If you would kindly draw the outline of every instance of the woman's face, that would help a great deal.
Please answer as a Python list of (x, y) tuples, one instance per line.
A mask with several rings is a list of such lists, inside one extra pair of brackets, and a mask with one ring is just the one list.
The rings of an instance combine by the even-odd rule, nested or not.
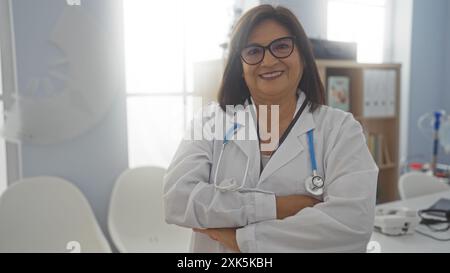
[[(303, 66), (298, 49), (295, 45), (294, 50), (290, 56), (286, 58), (277, 58), (272, 55), (268, 49), (266, 49), (263, 60), (259, 63), (255, 65), (250, 65), (241, 60), (243, 67), (243, 76), (252, 96), (267, 99), (274, 98), (278, 98), (282, 96), (289, 95), (296, 92), (298, 85), (303, 74)], [(247, 45), (255, 44), (260, 45), (265, 47), (275, 40), (283, 37), (292, 36), (286, 28), (277, 22), (269, 19), (262, 22), (255, 27), (251, 33), (248, 39)]]

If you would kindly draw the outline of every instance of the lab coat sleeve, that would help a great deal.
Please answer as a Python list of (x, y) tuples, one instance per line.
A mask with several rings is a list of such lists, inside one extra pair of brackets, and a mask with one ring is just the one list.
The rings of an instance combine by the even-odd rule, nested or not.
[(305, 208), (295, 215), (281, 220), (273, 220), (252, 224), (237, 230), (236, 235), (238, 244), (242, 252), (364, 252), (371, 235), (373, 227), (378, 169), (366, 145), (365, 138), (360, 124), (354, 120), (353, 115), (347, 114), (340, 124), (335, 124), (337, 129), (331, 132), (333, 141), (323, 144), (329, 147), (324, 154), (324, 167), (326, 184), (323, 202), (311, 208)]
[(276, 219), (275, 195), (271, 193), (236, 191), (222, 191), (215, 189), (214, 185), (209, 183), (213, 158), (213, 140), (183, 140), (180, 145), (164, 177), (163, 196), (165, 219), (167, 223), (194, 228), (215, 228), (240, 227), (261, 221)]

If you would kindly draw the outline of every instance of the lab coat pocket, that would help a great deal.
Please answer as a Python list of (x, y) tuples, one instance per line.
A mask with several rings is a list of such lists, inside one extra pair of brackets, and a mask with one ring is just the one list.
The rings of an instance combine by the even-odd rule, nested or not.
[(308, 170), (304, 160), (301, 159), (302, 156), (293, 160), (280, 168), (270, 175), (265, 182), (260, 185), (265, 190), (273, 191), (276, 195), (283, 196), (298, 194), (308, 194), (305, 187), (304, 183), (305, 179), (309, 176)]

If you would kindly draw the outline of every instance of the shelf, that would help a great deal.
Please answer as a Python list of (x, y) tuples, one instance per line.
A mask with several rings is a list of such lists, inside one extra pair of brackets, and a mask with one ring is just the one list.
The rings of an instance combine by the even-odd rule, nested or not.
[[(354, 117), (361, 125), (364, 132), (369, 150), (376, 162), (380, 162), (378, 166), (379, 171), (377, 193), (379, 202), (385, 202), (397, 200), (398, 196), (399, 162), (399, 141), (400, 93), (400, 85), (401, 65), (388, 63), (380, 64), (375, 64), (359, 63), (352, 61), (328, 60), (317, 60), (318, 71), (326, 92), (329, 77), (336, 76), (346, 77), (350, 79), (350, 102), (350, 111)], [(365, 70), (395, 70), (396, 75), (395, 98), (395, 111), (394, 116), (382, 117), (364, 117), (364, 104)], [(388, 164), (381, 164), (381, 162), (392, 162)], [(327, 92), (326, 97), (328, 98)]]
[(381, 64), (373, 63), (359, 63), (354, 61), (340, 60), (331, 60), (317, 59), (316, 62), (318, 66), (330, 68), (338, 68), (343, 69), (341, 68), (354, 69), (365, 69), (369, 68), (390, 69), (399, 69), (401, 68), (401, 64), (391, 63), (379, 63)]
[(355, 119), (359, 121), (359, 120), (364, 121), (382, 121), (384, 120), (389, 121), (393, 121), (397, 120), (397, 117), (367, 117), (359, 116), (355, 116)]

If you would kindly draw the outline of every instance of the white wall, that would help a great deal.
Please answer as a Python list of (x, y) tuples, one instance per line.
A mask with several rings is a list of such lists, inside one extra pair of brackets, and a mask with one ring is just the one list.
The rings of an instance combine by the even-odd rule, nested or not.
[(397, 0), (393, 2), (392, 11), (393, 15), (392, 28), (392, 39), (393, 43), (392, 50), (392, 62), (398, 63), (402, 63), (401, 84), (401, 100), (400, 105), (401, 109), (400, 118), (400, 145), (399, 149), (400, 159), (402, 161), (407, 158), (408, 136), (409, 114), (410, 72), (411, 70), (411, 48), (412, 26), (413, 0)]
[(450, 116), (450, 75), (450, 30), (450, 1), (448, 1), (447, 4), (447, 33), (447, 42), (445, 48), (447, 49), (446, 53), (447, 57), (446, 66), (446, 73), (445, 73), (447, 81), (446, 84), (446, 88), (442, 90), (444, 99), (443, 101), (448, 103), (444, 103), (444, 104), (445, 109)]
[[(446, 70), (445, 75), (446, 83), (445, 88), (441, 89), (442, 95), (441, 93), (442, 101), (442, 108), (446, 111), (449, 116), (450, 114), (450, 1), (447, 1), (447, 28), (446, 26), (447, 32), (446, 31), (447, 37), (447, 39), (445, 47), (446, 51)], [(444, 158), (443, 162), (450, 164), (450, 154), (442, 157)]]
[[(121, 172), (127, 168), (128, 161), (127, 152), (125, 87), (122, 18), (122, 0), (98, 0), (96, 1), (81, 1), (82, 7), (71, 7), (81, 9), (86, 14), (95, 19), (103, 32), (112, 34), (110, 38), (110, 45), (116, 52), (115, 59), (107, 60), (111, 67), (117, 75), (116, 81), (121, 91), (111, 108), (100, 122), (95, 126), (77, 137), (57, 144), (42, 145), (23, 143), (21, 153), (23, 172), (23, 177), (43, 175), (53, 175), (62, 177), (74, 183), (85, 194), (93, 209), (102, 228), (106, 234), (107, 213), (110, 196), (115, 180)], [(48, 42), (49, 36), (62, 12), (66, 8), (65, 1), (53, 0), (23, 0), (21, 1), (11, 1), (13, 14), (16, 50), (18, 87), (20, 91), (24, 89), (31, 78), (36, 75), (45, 75), (47, 67), (49, 61), (59, 58), (58, 52), (52, 44)], [(110, 71), (97, 71), (96, 77), (103, 78), (111, 78)], [(79, 41), (79, 47), (83, 49), (83, 42), (89, 42), (90, 37), (85, 37)], [(68, 32), (77, 32), (77, 24), (67, 27)]]
[[(6, 157), (6, 144), (4, 140), (3, 140), (0, 135), (0, 196), (6, 188), (7, 186), (7, 178)], [(3, 92), (2, 70), (2, 62), (1, 45), (0, 48), (0, 96), (2, 96)], [(2, 128), (4, 123), (3, 112), (4, 105), (3, 100), (0, 100), (0, 131)]]
[(328, 0), (262, 0), (261, 3), (264, 4), (280, 5), (290, 9), (299, 19), (307, 35), (311, 38), (321, 38), (326, 39), (327, 15), (327, 6)]
[[(449, 25), (448, 0), (438, 0), (430, 1), (414, 0), (412, 28), (411, 59), (410, 105), (408, 153), (409, 157), (417, 157), (422, 154), (424, 160), (431, 161), (432, 147), (432, 140), (424, 136), (417, 127), (417, 120), (425, 113), (431, 112), (448, 107), (448, 100), (444, 101), (442, 90), (447, 90), (449, 74), (446, 74), (449, 50), (447, 45), (449, 32), (448, 25)], [(450, 164), (450, 157), (445, 157), (440, 149), (439, 162)]]

